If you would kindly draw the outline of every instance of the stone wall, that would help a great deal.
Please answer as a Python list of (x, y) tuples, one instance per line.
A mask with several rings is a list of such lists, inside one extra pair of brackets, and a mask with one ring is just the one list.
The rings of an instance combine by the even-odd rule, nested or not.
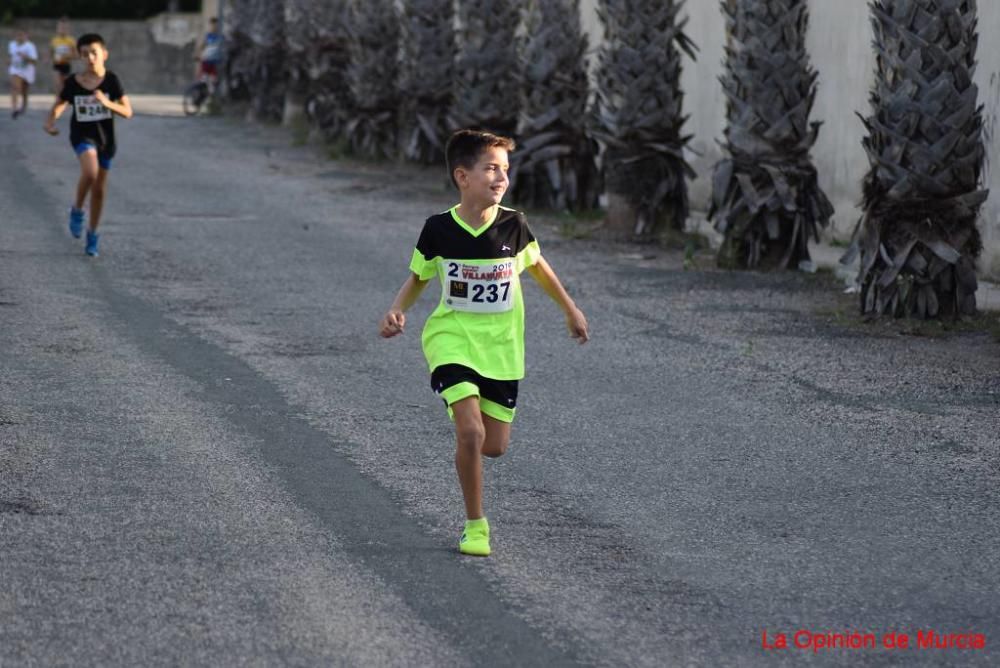
[[(202, 31), (203, 20), (201, 14), (163, 14), (145, 21), (79, 20), (71, 20), (71, 32), (76, 37), (89, 32), (97, 32), (105, 38), (110, 54), (107, 66), (120, 76), (128, 92), (164, 94), (181, 93), (194, 77), (193, 47)], [(40, 58), (36, 90), (49, 90), (52, 86), (48, 42), (55, 32), (55, 21), (47, 19), (26, 19), (17, 21), (13, 26), (0, 26), (0, 37), (5, 51), (7, 43), (12, 39), (15, 27), (22, 27), (28, 30), (30, 39), (38, 47)], [(80, 71), (80, 63), (74, 63), (74, 71)]]

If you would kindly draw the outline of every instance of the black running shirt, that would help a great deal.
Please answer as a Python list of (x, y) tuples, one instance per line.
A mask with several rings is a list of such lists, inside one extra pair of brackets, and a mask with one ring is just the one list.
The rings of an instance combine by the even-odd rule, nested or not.
[(70, 104), (73, 108), (70, 127), (70, 142), (74, 147), (85, 142), (93, 144), (101, 154), (110, 158), (114, 156), (116, 149), (115, 141), (113, 112), (102, 105), (94, 98), (94, 90), (98, 89), (104, 92), (111, 101), (118, 101), (126, 94), (119, 79), (112, 71), (106, 71), (104, 78), (96, 89), (86, 89), (77, 81), (77, 75), (73, 75), (68, 78), (60, 94), (60, 99)]

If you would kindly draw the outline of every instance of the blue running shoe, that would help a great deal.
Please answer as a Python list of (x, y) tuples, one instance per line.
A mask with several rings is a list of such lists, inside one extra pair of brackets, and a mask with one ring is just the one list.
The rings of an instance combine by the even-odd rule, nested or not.
[(88, 256), (95, 257), (99, 256), (98, 249), (98, 245), (100, 236), (89, 229), (86, 234), (86, 244), (85, 251)]
[(75, 238), (79, 239), (81, 236), (83, 228), (84, 216), (84, 211), (71, 206), (69, 217), (69, 228), (71, 235)]

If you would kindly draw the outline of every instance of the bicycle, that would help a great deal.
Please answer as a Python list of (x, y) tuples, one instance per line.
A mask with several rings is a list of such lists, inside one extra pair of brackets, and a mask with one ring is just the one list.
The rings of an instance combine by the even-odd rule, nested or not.
[(215, 94), (216, 86), (215, 81), (210, 77), (206, 75), (202, 75), (200, 79), (191, 84), (184, 92), (182, 104), (185, 115), (192, 116), (199, 113), (207, 101)]

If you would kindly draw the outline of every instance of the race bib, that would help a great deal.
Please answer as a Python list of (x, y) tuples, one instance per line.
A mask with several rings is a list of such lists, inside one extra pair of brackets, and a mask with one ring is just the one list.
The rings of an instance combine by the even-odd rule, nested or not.
[(113, 118), (111, 110), (103, 106), (93, 95), (83, 96), (78, 95), (74, 97), (74, 103), (76, 118), (77, 122), (94, 122)]
[(443, 300), (448, 307), (461, 311), (483, 313), (497, 313), (512, 310), (514, 303), (514, 292), (517, 287), (517, 277), (515, 272), (513, 259), (506, 259), (485, 264), (469, 264), (461, 260), (446, 260), (442, 260), (445, 271), (445, 280), (443, 288)]
[(69, 46), (65, 44), (60, 44), (54, 47), (54, 54), (56, 62), (61, 62), (68, 59), (71, 53), (71, 50)]

